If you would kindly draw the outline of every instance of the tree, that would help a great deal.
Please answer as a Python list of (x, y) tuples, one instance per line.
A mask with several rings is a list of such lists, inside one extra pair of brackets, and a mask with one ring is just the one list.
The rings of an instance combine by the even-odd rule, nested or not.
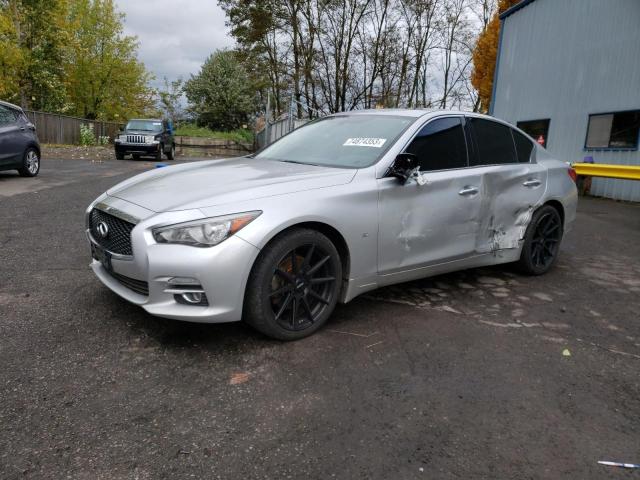
[(185, 84), (184, 90), (192, 111), (196, 114), (200, 125), (205, 125), (212, 129), (221, 130), (230, 130), (238, 128), (248, 121), (249, 114), (254, 111), (254, 93), (250, 86), (248, 74), (238, 60), (235, 52), (231, 50), (218, 50), (207, 59), (197, 75), (193, 75)]
[(68, 96), (72, 114), (92, 119), (125, 119), (154, 109), (154, 92), (147, 86), (152, 77), (146, 70), (145, 66), (137, 58), (137, 38), (123, 35), (123, 14), (117, 11), (113, 0), (73, 0), (69, 15), (70, 29), (73, 33), (70, 49), (67, 73)]
[(471, 76), (471, 82), (478, 92), (479, 100), (479, 110), (486, 112), (488, 109), (491, 101), (499, 37), (501, 25), (499, 15), (518, 2), (520, 0), (499, 0), (498, 9), (491, 18), (479, 36), (473, 54), (473, 61), (474, 67)]
[(159, 105), (165, 116), (169, 118), (175, 122), (181, 120), (184, 114), (182, 104), (183, 88), (184, 82), (182, 78), (170, 82), (165, 76), (163, 88), (158, 89)]
[(0, 11), (0, 98), (16, 101), (19, 97), (21, 72), (23, 71), (25, 59), (23, 50), (19, 46), (18, 34), (15, 27), (12, 17), (11, 12), (6, 4), (0, 4), (3, 5)]
[(0, 75), (0, 90), (4, 97), (26, 108), (49, 111), (63, 110), (65, 103), (64, 73), (65, 61), (65, 49), (68, 39), (68, 32), (66, 22), (67, 0), (0, 0), (0, 64), (2, 68)]

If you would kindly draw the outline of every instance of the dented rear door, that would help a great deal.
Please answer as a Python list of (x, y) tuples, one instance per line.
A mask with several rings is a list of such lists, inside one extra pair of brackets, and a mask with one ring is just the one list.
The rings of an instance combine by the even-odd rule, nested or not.
[(498, 252), (502, 250), (519, 248), (534, 210), (544, 197), (547, 183), (547, 169), (535, 162), (535, 149), (530, 139), (505, 124), (479, 118), (468, 118), (466, 125), (469, 144), (471, 145), (470, 162), (482, 175), (482, 221), (479, 228), (476, 250), (479, 253)]

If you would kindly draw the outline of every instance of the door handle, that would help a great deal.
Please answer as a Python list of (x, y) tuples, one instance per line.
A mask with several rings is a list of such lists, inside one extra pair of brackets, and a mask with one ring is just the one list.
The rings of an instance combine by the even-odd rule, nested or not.
[(459, 195), (472, 195), (478, 193), (479, 189), (477, 187), (473, 186), (466, 186), (461, 190), (459, 191)]
[(523, 181), (523, 186), (528, 187), (536, 187), (540, 185), (541, 185), (541, 181), (537, 179), (532, 179), (524, 182)]

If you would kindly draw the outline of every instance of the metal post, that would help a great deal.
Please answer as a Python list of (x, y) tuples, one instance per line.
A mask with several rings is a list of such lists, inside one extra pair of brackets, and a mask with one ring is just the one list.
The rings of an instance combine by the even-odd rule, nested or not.
[(271, 143), (270, 140), (270, 131), (269, 127), (270, 117), (270, 92), (268, 92), (267, 98), (267, 102), (265, 114), (265, 145), (263, 146), (267, 146)]

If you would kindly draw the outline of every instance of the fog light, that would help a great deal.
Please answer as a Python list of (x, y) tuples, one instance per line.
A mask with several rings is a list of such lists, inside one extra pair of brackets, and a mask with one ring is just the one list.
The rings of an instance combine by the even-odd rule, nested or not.
[(177, 303), (185, 305), (198, 306), (208, 306), (209, 304), (208, 298), (204, 292), (184, 291), (178, 293), (174, 293), (174, 298)]
[(185, 293), (181, 294), (181, 297), (188, 303), (193, 304), (197, 304), (202, 302), (203, 293), (189, 292), (189, 293)]

